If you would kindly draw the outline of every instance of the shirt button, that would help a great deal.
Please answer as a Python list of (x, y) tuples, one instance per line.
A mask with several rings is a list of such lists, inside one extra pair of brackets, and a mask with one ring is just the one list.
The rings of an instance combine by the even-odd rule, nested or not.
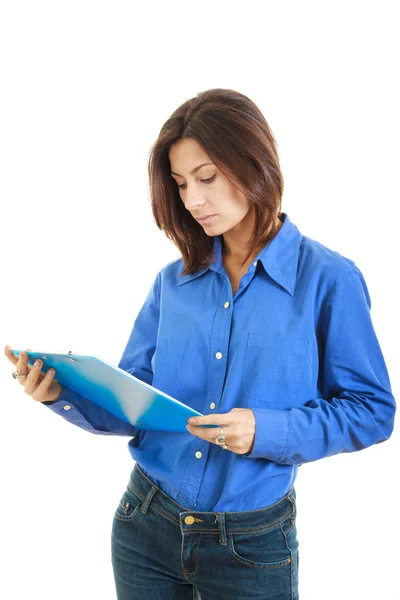
[(225, 302), (224, 304), (224, 308), (228, 308), (230, 306), (230, 302)]
[(200, 459), (202, 456), (202, 452), (198, 451), (195, 453), (196, 458)]
[(213, 409), (215, 409), (216, 405), (214, 402), (210, 404), (210, 408)]
[(217, 359), (221, 359), (223, 355), (222, 354), (221, 352), (217, 352), (216, 355), (215, 355)]
[(71, 408), (71, 406), (69, 405), (65, 405), (64, 408), (64, 410), (70, 410)]
[(256, 267), (257, 265), (257, 261), (255, 261), (254, 263), (253, 261), (253, 266)]

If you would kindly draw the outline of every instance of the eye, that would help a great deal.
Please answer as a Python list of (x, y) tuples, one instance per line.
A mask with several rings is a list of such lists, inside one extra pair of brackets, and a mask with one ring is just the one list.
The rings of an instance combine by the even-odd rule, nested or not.
[[(213, 176), (207, 179), (203, 180), (200, 181), (207, 184), (208, 184), (215, 180), (216, 174), (213, 175)], [(183, 189), (185, 189), (186, 184), (184, 184), (178, 185), (177, 183), (177, 187)]]

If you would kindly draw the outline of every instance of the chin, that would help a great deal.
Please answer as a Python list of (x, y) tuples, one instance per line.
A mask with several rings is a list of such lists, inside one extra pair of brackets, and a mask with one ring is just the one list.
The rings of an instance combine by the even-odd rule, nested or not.
[(234, 226), (234, 225), (225, 225), (218, 223), (214, 224), (212, 224), (206, 227), (204, 227), (204, 230), (207, 235), (212, 236), (222, 235), (226, 233), (231, 230)]
[(209, 228), (204, 228), (204, 232), (210, 237), (213, 237), (224, 234), (225, 232), (225, 230), (220, 227), (219, 228), (215, 227), (207, 227)]

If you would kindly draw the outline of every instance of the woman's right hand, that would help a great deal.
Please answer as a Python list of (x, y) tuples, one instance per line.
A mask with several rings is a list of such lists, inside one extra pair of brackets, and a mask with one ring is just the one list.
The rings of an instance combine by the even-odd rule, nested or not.
[(36, 401), (42, 402), (53, 401), (57, 400), (62, 390), (62, 386), (58, 381), (54, 379), (55, 371), (48, 370), (46, 374), (41, 372), (42, 360), (38, 366), (36, 363), (32, 366), (28, 365), (28, 355), (22, 351), (19, 357), (13, 354), (10, 347), (6, 346), (4, 353), (8, 359), (16, 368), (22, 374), (29, 374), (26, 378), (15, 379), (24, 387), (24, 391)]

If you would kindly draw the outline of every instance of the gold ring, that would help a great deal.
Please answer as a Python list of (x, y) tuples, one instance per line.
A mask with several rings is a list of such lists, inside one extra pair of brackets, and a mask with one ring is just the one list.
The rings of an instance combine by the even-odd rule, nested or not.
[(27, 374), (22, 374), (17, 370), (11, 374), (14, 379), (20, 379), (25, 378), (29, 375), (29, 371)]

